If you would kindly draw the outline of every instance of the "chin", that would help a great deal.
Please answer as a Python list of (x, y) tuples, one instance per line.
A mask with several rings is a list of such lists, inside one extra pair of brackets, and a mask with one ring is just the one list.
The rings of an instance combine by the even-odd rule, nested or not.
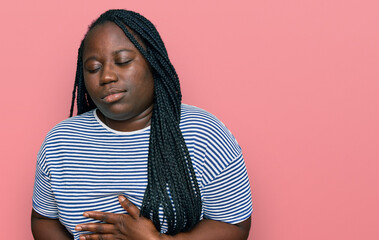
[(107, 113), (102, 112), (105, 117), (111, 120), (118, 121), (126, 121), (131, 119), (137, 115), (129, 113), (123, 112), (105, 112)]

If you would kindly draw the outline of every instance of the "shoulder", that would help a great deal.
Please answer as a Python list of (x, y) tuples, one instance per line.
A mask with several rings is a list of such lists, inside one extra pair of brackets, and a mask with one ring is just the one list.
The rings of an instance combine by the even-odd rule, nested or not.
[(45, 142), (49, 142), (53, 140), (54, 139), (60, 138), (60, 139), (68, 137), (72, 137), (78, 134), (82, 134), (88, 131), (90, 131), (94, 129), (98, 124), (94, 116), (94, 110), (92, 110), (85, 113), (72, 117), (69, 118), (62, 121), (53, 127), (47, 134), (45, 140)]
[[(227, 162), (238, 157), (241, 153), (241, 149), (237, 141), (233, 135), (225, 125), (215, 116), (207, 111), (197, 107), (190, 105), (182, 104), (182, 110), (180, 127), (184, 137), (186, 139), (190, 138), (195, 139), (194, 142), (200, 142), (204, 145), (206, 145), (207, 151), (216, 158), (223, 159)], [(225, 159), (226, 155), (228, 160)]]
[(185, 104), (182, 104), (181, 113), (181, 121), (180, 123), (181, 127), (193, 126), (194, 127), (202, 128), (204, 127), (208, 129), (209, 128), (213, 129), (213, 128), (226, 130), (228, 131), (226, 127), (217, 117), (205, 110), (198, 107), (193, 106)]

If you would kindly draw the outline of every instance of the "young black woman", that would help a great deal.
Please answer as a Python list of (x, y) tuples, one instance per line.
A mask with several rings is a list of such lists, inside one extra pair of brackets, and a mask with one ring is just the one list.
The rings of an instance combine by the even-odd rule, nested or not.
[(181, 103), (181, 94), (178, 76), (168, 57), (166, 50), (157, 30), (146, 18), (132, 11), (120, 10), (109, 10), (100, 16), (90, 27), (79, 48), (77, 71), (73, 94), (71, 116), (76, 98), (78, 115), (61, 122), (48, 133), (37, 158), (36, 178), (33, 198), (32, 229), (35, 239), (140, 239), (247, 239), (250, 227), (250, 217), (252, 209), (249, 183), (241, 150), (233, 136), (217, 118), (202, 109)]

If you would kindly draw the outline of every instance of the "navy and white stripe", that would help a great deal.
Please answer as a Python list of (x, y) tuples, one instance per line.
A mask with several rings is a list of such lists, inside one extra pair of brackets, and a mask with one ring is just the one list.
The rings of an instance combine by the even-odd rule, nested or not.
[[(84, 211), (98, 211), (118, 213), (126, 213), (118, 203), (117, 195), (123, 194), (138, 207), (141, 206), (147, 182), (147, 161), (149, 141), (150, 127), (131, 132), (120, 132), (109, 128), (98, 119), (96, 111), (92, 110), (79, 116), (72, 117), (58, 124), (47, 135), (38, 155), (33, 200), (33, 209), (42, 215), (51, 218), (58, 218), (74, 236), (77, 240), (80, 234), (73, 229), (77, 224), (93, 221), (82, 216)], [(249, 182), (241, 150), (234, 137), (224, 125), (215, 117), (209, 113), (199, 108), (183, 104), (180, 127), (189, 151), (193, 164), (203, 200), (203, 217), (233, 224), (243, 221), (251, 215), (252, 209), (251, 196)], [(164, 222), (162, 231), (166, 232), (167, 226)]]

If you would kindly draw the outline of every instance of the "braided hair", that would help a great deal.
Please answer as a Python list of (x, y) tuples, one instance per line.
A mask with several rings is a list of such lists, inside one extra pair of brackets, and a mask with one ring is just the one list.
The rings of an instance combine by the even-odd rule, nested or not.
[[(161, 231), (161, 223), (159, 217), (159, 209), (163, 210), (164, 217), (168, 225), (167, 234), (173, 235), (177, 233), (187, 231), (194, 227), (200, 220), (202, 208), (200, 191), (187, 147), (179, 126), (181, 110), (181, 93), (178, 75), (170, 61), (164, 44), (158, 32), (153, 24), (143, 16), (132, 11), (122, 10), (109, 10), (103, 14), (89, 26), (87, 34), (96, 26), (108, 22), (112, 22), (122, 29), (125, 34), (141, 53), (150, 65), (154, 80), (154, 104), (151, 122), (151, 131), (149, 141), (148, 166), (148, 182), (141, 208), (141, 215), (152, 220), (157, 230)], [(77, 108), (77, 115), (96, 108), (85, 87), (84, 83), (82, 58), (85, 36), (78, 51), (77, 68), (70, 112), (72, 117), (76, 98)], [(136, 38), (142, 42), (145, 46), (140, 45)]]

